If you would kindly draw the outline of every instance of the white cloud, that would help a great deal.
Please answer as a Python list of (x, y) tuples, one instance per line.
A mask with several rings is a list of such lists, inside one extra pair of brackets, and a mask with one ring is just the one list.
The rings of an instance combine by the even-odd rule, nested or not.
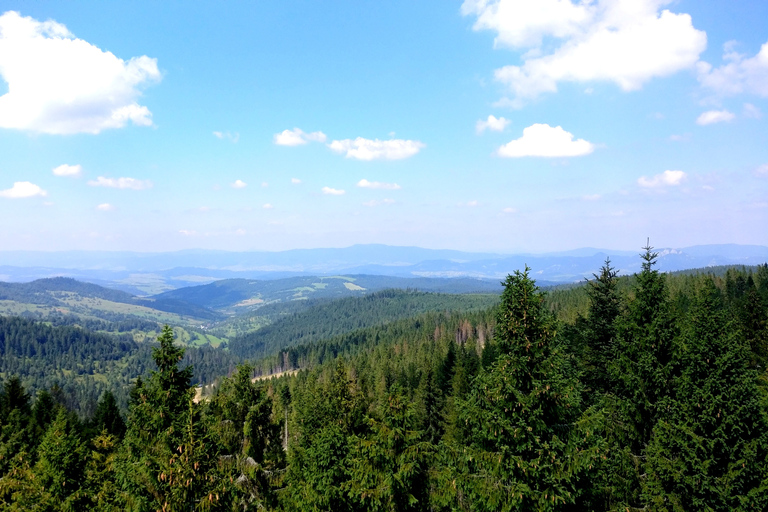
[(377, 139), (373, 140), (359, 137), (355, 139), (334, 140), (327, 146), (337, 153), (346, 153), (346, 158), (354, 158), (360, 160), (368, 161), (380, 159), (389, 160), (395, 160), (408, 158), (418, 153), (418, 152), (427, 145), (419, 141), (398, 139), (382, 140)]
[(128, 177), (110, 178), (100, 176), (95, 180), (88, 181), (88, 185), (112, 188), (124, 189), (141, 190), (151, 188), (153, 185), (151, 181), (147, 180), (140, 180)]
[(46, 196), (47, 192), (37, 185), (27, 181), (22, 182), (14, 182), (13, 186), (9, 189), (0, 191), (0, 197), (11, 198), (27, 198), (37, 196)]
[(197, 232), (193, 230), (189, 230), (181, 229), (183, 230), (179, 230), (179, 233), (186, 236), (196, 236), (197, 234)]
[(700, 62), (698, 67), (699, 73), (699, 79), (702, 85), (720, 95), (735, 95), (744, 93), (753, 94), (764, 97), (768, 97), (768, 42), (762, 45), (760, 51), (753, 57), (747, 59), (744, 55), (733, 51), (733, 41), (724, 45), (725, 52), (723, 58), (727, 63), (715, 69), (708, 63)]
[(239, 133), (235, 132), (234, 134), (227, 132), (213, 131), (213, 135), (219, 139), (228, 139), (232, 141), (233, 143), (237, 143), (239, 140)]
[(396, 183), (371, 182), (365, 179), (361, 179), (356, 186), (362, 188), (378, 189), (393, 190), (398, 190), (402, 187)]
[(232, 188), (241, 189), (247, 187), (247, 183), (239, 179), (238, 179), (230, 185)]
[(263, 209), (272, 209), (274, 208), (272, 204), (268, 203), (267, 203), (262, 206)]
[(754, 174), (759, 177), (768, 177), (768, 164), (764, 164), (755, 169)]
[(500, 147), (497, 153), (503, 157), (524, 157), (528, 156), (543, 157), (569, 157), (587, 155), (594, 151), (595, 145), (583, 139), (574, 140), (574, 136), (559, 126), (553, 128), (547, 124), (535, 124), (523, 129), (523, 136)]
[(345, 194), (345, 190), (336, 189), (329, 187), (326, 186), (322, 188), (322, 192), (323, 194), (332, 195), (341, 195)]
[(669, 186), (678, 186), (685, 180), (687, 176), (685, 172), (678, 170), (667, 170), (650, 178), (643, 176), (636, 181), (641, 187), (650, 188), (657, 188)]
[(582, 199), (586, 201), (596, 201), (602, 198), (600, 194), (593, 194), (591, 195), (586, 195), (582, 196)]
[(489, 115), (487, 120), (478, 120), (476, 123), (476, 131), (478, 134), (482, 133), (486, 130), (497, 131), (502, 131), (512, 122), (504, 117), (497, 118), (493, 115)]
[(373, 207), (383, 205), (390, 205), (395, 203), (396, 201), (392, 199), (386, 198), (385, 199), (379, 200), (373, 200), (362, 203), (363, 206), (369, 207)]
[(248, 233), (247, 232), (245, 229), (239, 228), (236, 230), (235, 231), (235, 235), (242, 236)]
[(301, 184), (303, 182), (300, 179), (296, 178), (291, 178), (291, 183), (295, 185)]
[(689, 14), (677, 14), (661, 8), (672, 0), (603, 0), (574, 2), (567, 0), (464, 0), (462, 14), (476, 16), (474, 30), (491, 30), (496, 32), (495, 46), (529, 50), (522, 55), (522, 66), (505, 66), (495, 71), (496, 79), (508, 86), (515, 98), (510, 104), (519, 108), (525, 99), (534, 98), (545, 92), (555, 92), (559, 82), (579, 82), (602, 81), (613, 82), (626, 91), (639, 89), (652, 78), (666, 76), (694, 66), (706, 46), (706, 33), (694, 28)]
[(23, 17), (17, 12), (9, 11), (0, 16), (0, 75), (8, 84), (9, 92), (0, 97), (0, 127), (53, 134), (98, 133), (105, 129), (124, 127), (128, 121), (139, 126), (152, 126), (152, 114), (147, 107), (137, 104), (141, 86), (161, 79), (156, 60), (147, 56), (135, 57), (125, 61), (81, 39), (77, 39), (64, 25), (51, 20), (40, 22), (30, 17)]
[(96, 209), (100, 211), (112, 211), (116, 209), (114, 205), (107, 203), (102, 203), (97, 206)]
[(703, 113), (696, 119), (696, 123), (702, 126), (704, 126), (721, 122), (729, 122), (735, 118), (734, 114), (726, 110), (717, 111), (713, 110), (711, 111), (707, 111)]
[(52, 172), (54, 175), (62, 177), (80, 177), (82, 174), (82, 165), (71, 165), (63, 164), (53, 169)]
[(321, 131), (306, 133), (297, 127), (292, 130), (285, 130), (282, 132), (274, 135), (273, 140), (275, 145), (294, 146), (303, 145), (310, 141), (325, 143), (328, 137)]
[(762, 119), (762, 112), (759, 108), (752, 104), (748, 103), (744, 103), (743, 108), (743, 113), (744, 117), (755, 119)]
[(507, 208), (503, 208), (502, 211), (503, 213), (512, 214), (517, 213), (518, 210), (514, 208), (510, 207), (505, 207)]
[(261, 185), (262, 188), (267, 188), (269, 186), (268, 183), (269, 182), (262, 182)]

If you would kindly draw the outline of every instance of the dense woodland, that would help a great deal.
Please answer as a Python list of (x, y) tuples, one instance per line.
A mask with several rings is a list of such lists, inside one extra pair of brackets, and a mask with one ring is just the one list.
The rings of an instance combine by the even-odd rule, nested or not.
[[(37, 388), (34, 398), (7, 365), (0, 402), (0, 510), (332, 510), (336, 511), (741, 510), (767, 510), (768, 502), (768, 265), (720, 274), (663, 275), (654, 269), (656, 255), (647, 247), (641, 273), (620, 279), (609, 263), (586, 285), (544, 294), (524, 269), (507, 277), (499, 306), (461, 312), (444, 309), (358, 325), (351, 319), (347, 332), (325, 332), (328, 316), (316, 315), (319, 336), (286, 344), (263, 359), (231, 370), (208, 400), (194, 401), (193, 370), (169, 328), (164, 329), (155, 347), (124, 347), (130, 355), (147, 350), (149, 374), (134, 368), (141, 377), (130, 383), (125, 411), (115, 393), (104, 389), (92, 411), (76, 407), (57, 384)], [(99, 338), (82, 330), (3, 320), (4, 354), (55, 349), (83, 366), (125, 361), (116, 337)], [(14, 333), (37, 329), (38, 342), (12, 345)], [(274, 379), (252, 380), (254, 374), (299, 369)], [(86, 335), (92, 348), (80, 347)]]

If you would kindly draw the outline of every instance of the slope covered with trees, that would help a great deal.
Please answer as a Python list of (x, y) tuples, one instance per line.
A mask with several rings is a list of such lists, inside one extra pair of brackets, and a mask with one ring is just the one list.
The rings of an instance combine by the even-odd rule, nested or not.
[(768, 265), (751, 272), (731, 271), (720, 277), (706, 274), (672, 277), (655, 271), (655, 255), (649, 247), (642, 257), (642, 271), (623, 284), (608, 262), (596, 278), (560, 306), (555, 292), (548, 299), (524, 270), (508, 277), (499, 307), (471, 312), (427, 313), (293, 347), (300, 358), (273, 357), (258, 364), (301, 371), (269, 380), (251, 380), (255, 368), (243, 365), (220, 383), (210, 400), (193, 401), (191, 373), (170, 329), (164, 330), (152, 355), (156, 370), (134, 384), (124, 428), (113, 398), (105, 394), (92, 417), (83, 422), (66, 410), (53, 393), (39, 392), (33, 403), (18, 380), (6, 379), (0, 405), (0, 507), (15, 510), (408, 510), (766, 510), (768, 503), (768, 408), (765, 364), (768, 335)]

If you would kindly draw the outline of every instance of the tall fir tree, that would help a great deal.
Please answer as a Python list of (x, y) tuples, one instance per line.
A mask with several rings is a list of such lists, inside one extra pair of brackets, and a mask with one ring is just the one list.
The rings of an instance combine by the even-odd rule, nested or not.
[(683, 372), (676, 380), (676, 396), (668, 403), (668, 413), (655, 425), (644, 465), (646, 477), (643, 481), (644, 500), (649, 509), (671, 511), (696, 510), (728, 511), (735, 510), (764, 510), (768, 502), (768, 420), (765, 403), (757, 387), (757, 372), (750, 367), (750, 347), (734, 321), (730, 320), (718, 291), (708, 279), (695, 299), (691, 318), (684, 334)]
[(463, 502), (467, 509), (483, 511), (525, 511), (562, 510), (576, 503), (579, 497), (579, 476), (587, 468), (594, 453), (584, 449), (589, 433), (580, 431), (577, 425), (581, 404), (579, 383), (569, 374), (565, 356), (556, 347), (555, 321), (544, 306), (544, 297), (530, 277), (528, 267), (523, 271), (507, 277), (497, 315), (494, 343), (500, 355), (490, 366), (482, 369), (474, 382), (468, 399), (461, 402), (462, 420), (471, 425), (468, 449), (462, 452), (463, 460), (456, 465), (460, 473), (456, 480), (459, 502)]

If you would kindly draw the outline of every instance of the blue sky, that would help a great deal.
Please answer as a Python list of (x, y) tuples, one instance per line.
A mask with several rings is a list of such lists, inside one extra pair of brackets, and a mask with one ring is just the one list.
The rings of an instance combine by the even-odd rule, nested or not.
[(232, 250), (274, 250), (372, 243), (501, 252), (561, 250), (587, 246), (635, 250), (649, 237), (655, 246), (674, 247), (710, 243), (768, 244), (768, 46), (768, 3), (762, 1), (548, 0), (535, 3), (521, 0), (442, 2), (273, 2), (257, 3), (163, 2), (4, 2), (0, 17), (0, 249), (91, 249), (159, 251), (193, 248)]

